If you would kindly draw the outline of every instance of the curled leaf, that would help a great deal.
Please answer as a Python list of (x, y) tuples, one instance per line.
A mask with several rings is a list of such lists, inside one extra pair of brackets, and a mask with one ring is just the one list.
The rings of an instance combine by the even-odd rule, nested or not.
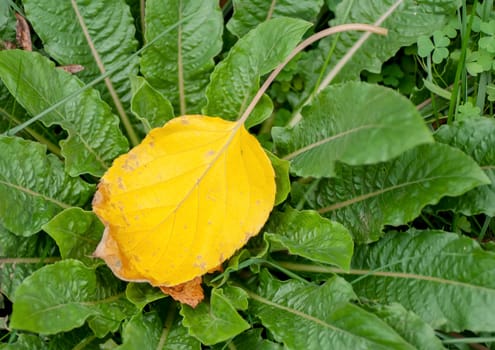
[(112, 166), (102, 178), (93, 202), (93, 210), (106, 226), (103, 238), (95, 252), (95, 256), (102, 258), (119, 278), (130, 281), (146, 281), (155, 286), (173, 287), (188, 282), (216, 267), (228, 258), (251, 237), (257, 234), (268, 217), (275, 201), (275, 188), (274, 171), (266, 154), (256, 139), (246, 131), (242, 122), (232, 122), (218, 118), (195, 115), (174, 118), (161, 128), (153, 129), (140, 145), (115, 160)]

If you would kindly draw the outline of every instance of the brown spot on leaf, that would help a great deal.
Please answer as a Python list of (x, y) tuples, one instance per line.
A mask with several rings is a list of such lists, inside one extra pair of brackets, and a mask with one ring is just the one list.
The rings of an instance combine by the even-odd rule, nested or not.
[(201, 286), (202, 278), (199, 276), (192, 280), (172, 287), (159, 286), (163, 293), (170, 295), (173, 299), (190, 306), (194, 309), (204, 298), (204, 294), (203, 290)]

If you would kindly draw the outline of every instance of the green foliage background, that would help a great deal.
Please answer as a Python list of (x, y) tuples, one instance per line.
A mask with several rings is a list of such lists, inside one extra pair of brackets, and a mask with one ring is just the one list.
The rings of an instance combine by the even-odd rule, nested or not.
[[(495, 51), (495, 14), (492, 1), (422, 0), (303, 0), (255, 1), (171, 0), (63, 0), (0, 1), (0, 40), (5, 48), (15, 42), (15, 12), (23, 15), (32, 26), (33, 52), (19, 49), (0, 50), (0, 349), (458, 349), (475, 342), (487, 349), (495, 348), (495, 254), (493, 217), (495, 213), (495, 122), (493, 118)], [(236, 121), (243, 113), (268, 74), (286, 59), (301, 40), (322, 29), (344, 23), (374, 23), (388, 29), (387, 37), (350, 31), (324, 38), (294, 57), (248, 117), (246, 125), (264, 145), (276, 171), (277, 203), (263, 231), (224, 264), (224, 271), (204, 276), (207, 299), (195, 309), (181, 305), (148, 284), (125, 283), (115, 278), (103, 262), (91, 256), (105, 228), (91, 211), (91, 200), (98, 180), (115, 158), (133, 146), (150, 130), (181, 114), (202, 113)], [(81, 73), (69, 74), (58, 67), (73, 64), (85, 66)]]

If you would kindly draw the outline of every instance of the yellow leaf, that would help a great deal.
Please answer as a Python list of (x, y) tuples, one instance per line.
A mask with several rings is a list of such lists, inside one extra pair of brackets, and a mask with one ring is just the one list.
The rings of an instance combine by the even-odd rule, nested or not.
[(249, 238), (257, 234), (267, 219), (274, 203), (275, 195), (274, 171), (267, 156), (256, 139), (246, 131), (242, 123), (226, 121), (222, 119), (196, 115), (174, 118), (162, 127), (152, 130), (140, 145), (115, 160), (112, 166), (102, 178), (93, 202), (93, 210), (104, 223), (106, 227), (103, 238), (95, 252), (95, 256), (101, 257), (119, 278), (130, 281), (146, 281), (155, 286), (172, 287), (192, 280), (218, 266), (246, 243)]

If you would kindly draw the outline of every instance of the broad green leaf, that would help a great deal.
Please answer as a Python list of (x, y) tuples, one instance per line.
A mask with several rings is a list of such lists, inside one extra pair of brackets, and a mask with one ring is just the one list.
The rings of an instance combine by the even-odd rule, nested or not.
[(205, 345), (210, 345), (227, 340), (242, 332), (251, 326), (238, 314), (231, 301), (226, 297), (218, 289), (213, 289), (209, 305), (203, 302), (194, 309), (186, 305), (182, 304), (181, 310), (181, 314), (184, 318), (183, 323), (189, 330), (189, 334), (197, 338)]
[(149, 42), (159, 36), (166, 29), (184, 18), (189, 17), (186, 21), (163, 36), (143, 53), (141, 60), (141, 71), (150, 84), (161, 92), (170, 100), (176, 113), (180, 115), (199, 113), (206, 101), (204, 92), (209, 80), (210, 74), (214, 67), (214, 58), (220, 51), (222, 47), (223, 17), (217, 1), (177, 0), (147, 0), (146, 5), (146, 41)]
[(277, 205), (283, 202), (287, 197), (291, 190), (291, 186), (289, 174), (289, 168), (290, 164), (288, 161), (280, 159), (272, 153), (265, 150), (271, 162), (275, 172), (276, 192), (276, 196), (274, 205)]
[(154, 287), (147, 283), (128, 283), (126, 289), (126, 295), (127, 299), (133, 303), (140, 311), (148, 304), (152, 302), (167, 297), (159, 288)]
[(46, 154), (46, 147), (41, 144), (21, 139), (16, 137), (0, 136), (0, 198), (0, 223), (8, 230), (18, 235), (27, 236), (32, 235), (40, 231), (43, 225), (64, 209), (74, 206), (81, 206), (85, 204), (92, 194), (94, 187), (78, 178), (71, 178), (64, 171), (62, 162), (55, 155)]
[(281, 350), (283, 349), (282, 345), (262, 338), (261, 334), (263, 330), (260, 328), (258, 328), (247, 330), (247, 331), (234, 338), (232, 342), (237, 350)]
[(93, 213), (85, 211), (79, 208), (69, 208), (60, 213), (43, 226), (43, 230), (49, 234), (56, 242), (59, 248), (62, 259), (72, 258), (82, 261), (88, 266), (98, 266), (102, 261), (93, 258), (92, 254), (100, 240), (104, 229), (103, 225)]
[(278, 155), (291, 161), (291, 172), (301, 176), (326, 177), (335, 176), (335, 162), (340, 161), (350, 165), (370, 164), (388, 160), (417, 145), (433, 141), (433, 137), (424, 123), (414, 104), (394, 90), (379, 86), (360, 82), (350, 82), (339, 85), (330, 86), (317, 96), (310, 107), (303, 110), (303, 119), (293, 128), (274, 127), (272, 133)]
[(155, 89), (142, 77), (137, 76), (131, 78), (132, 89), (133, 93), (131, 101), (131, 109), (137, 118), (141, 120), (147, 133), (154, 128), (163, 126), (166, 122), (174, 117), (173, 109), (170, 103), (160, 92)]
[(323, 0), (274, 0), (270, 1), (262, 0), (233, 0), (234, 12), (232, 17), (227, 24), (227, 29), (238, 37), (244, 36), (247, 32), (255, 27), (259, 24), (272, 18), (281, 17), (292, 17), (306, 20), (311, 22), (315, 22), (318, 15), (323, 4)]
[(53, 241), (43, 234), (29, 237), (21, 237), (7, 231), (4, 227), (0, 225), (0, 293), (4, 295), (11, 301), (15, 302), (15, 291), (25, 278), (32, 274), (32, 273), (46, 264), (60, 259), (52, 256), (56, 253), (56, 247)]
[[(72, 176), (87, 173), (98, 176), (102, 175), (116, 156), (127, 150), (128, 146), (127, 140), (120, 131), (117, 117), (112, 114), (109, 106), (102, 101), (95, 90), (88, 89), (78, 95), (50, 113), (43, 117), (42, 121), (46, 126), (59, 125), (68, 132), (68, 138), (60, 142), (62, 153), (66, 161), (66, 171)], [(75, 77), (61, 70), (55, 68), (52, 62), (37, 53), (17, 50), (0, 51), (0, 77), (19, 103), (32, 115), (37, 115), (72, 93), (78, 91), (83, 87), (83, 83)]]
[(48, 349), (52, 350), (43, 340), (42, 338), (36, 335), (28, 334), (19, 334), (17, 339), (14, 343), (6, 344), (0, 344), (0, 349), (3, 350), (48, 350)]
[(264, 271), (260, 276), (261, 281), (256, 293), (251, 292), (250, 309), (261, 321), (264, 326), (272, 333), (275, 340), (282, 342), (289, 349), (377, 349), (414, 349), (390, 327), (376, 316), (358, 307), (349, 301), (356, 298), (350, 285), (340, 277), (332, 277), (321, 286), (292, 280), (282, 282), (270, 276)]
[(491, 181), (491, 184), (480, 186), (459, 197), (453, 198), (449, 197), (445, 198), (439, 203), (438, 208), (445, 210), (451, 210), (462, 213), (469, 216), (483, 213), (490, 216), (495, 216), (495, 120), (491, 118), (474, 118), (457, 122), (450, 126), (446, 125), (440, 127), (434, 137), (439, 141), (460, 149), (474, 159), (479, 164)]
[(349, 229), (357, 242), (368, 242), (378, 240), (385, 225), (403, 225), (417, 217), (423, 207), (429, 204), (436, 204), (442, 197), (460, 195), (475, 187), (489, 182), (488, 178), (474, 161), (459, 150), (443, 144), (432, 143), (419, 146), (388, 162), (364, 166), (347, 166), (340, 163), (336, 169), (337, 179), (321, 179), (315, 189), (305, 195), (310, 207), (330, 218), (341, 223)]
[[(400, 6), (380, 25), (388, 30), (388, 36), (371, 35), (365, 43), (342, 69), (336, 78), (338, 81), (355, 80), (359, 78), (360, 71), (367, 70), (374, 73), (380, 73), (382, 64), (394, 55), (402, 47), (414, 44), (421, 35), (431, 36), (435, 30), (441, 30), (449, 18), (454, 15), (459, 4), (458, 0), (404, 0)], [(352, 31), (320, 40), (317, 50), (313, 50), (300, 61), (301, 74), (305, 79), (306, 93), (311, 92), (320, 76), (320, 72), (329, 54), (331, 54), (326, 71), (327, 74), (335, 65), (349, 50), (363, 34), (363, 32)], [(331, 26), (346, 23), (363, 23), (374, 24), (397, 0), (360, 1), (342, 0), (337, 7), (335, 17), (331, 22)], [(338, 40), (335, 48), (331, 50), (334, 40)]]
[(352, 265), (356, 273), (368, 275), (353, 283), (354, 289), (359, 296), (385, 304), (397, 302), (417, 314), (434, 328), (446, 331), (461, 331), (467, 329), (477, 332), (492, 331), (495, 327), (495, 257), (495, 253), (485, 251), (471, 238), (461, 237), (456, 234), (439, 231), (408, 231), (388, 234), (376, 244), (357, 246)]
[(201, 345), (199, 341), (188, 335), (186, 328), (181, 325), (179, 317), (172, 318), (167, 319), (166, 324), (164, 324), (155, 310), (144, 314), (140, 313), (131, 318), (123, 327), (123, 344), (115, 349), (121, 350), (150, 349), (172, 350), (179, 349), (183, 350), (190, 349), (201, 349)]
[[(260, 77), (268, 73), (284, 60), (296, 46), (303, 35), (311, 25), (307, 22), (299, 19), (277, 18), (266, 22), (262, 23), (238, 41), (231, 49), (227, 57), (217, 65), (211, 76), (211, 81), (206, 90), (208, 102), (202, 113), (213, 116), (218, 115), (227, 120), (238, 120), (259, 88)], [(265, 101), (261, 101), (246, 122), (248, 128), (261, 122), (270, 115), (273, 107), (266, 96)]]
[[(138, 58), (136, 57), (129, 62), (127, 58), (137, 50), (134, 21), (125, 0), (115, 0), (102, 2), (86, 0), (67, 1), (51, 0), (23, 0), (25, 12), (36, 33), (43, 41), (45, 51), (61, 65), (78, 64), (83, 66), (84, 70), (76, 75), (87, 83), (99, 77), (101, 73), (93, 56), (73, 7), (72, 2), (76, 4), (91, 38), (93, 44), (104, 66), (106, 71), (117, 70), (110, 77), (120, 99), (126, 103), (130, 101), (130, 88), (129, 75), (134, 75), (138, 73)], [(110, 101), (110, 97), (104, 82), (96, 86), (106, 101)]]
[(445, 349), (440, 340), (435, 334), (434, 329), (416, 314), (414, 312), (406, 310), (401, 304), (393, 303), (389, 305), (377, 305), (369, 307), (369, 310), (386, 322), (405, 339), (419, 350), (436, 350)]
[(349, 232), (343, 225), (329, 220), (320, 216), (317, 212), (308, 210), (300, 211), (288, 207), (284, 212), (276, 212), (272, 214), (268, 223), (265, 229), (265, 235), (271, 242), (275, 243), (274, 249), (280, 247), (287, 249), (292, 254), (298, 255), (317, 262), (335, 265), (344, 269), (349, 269), (353, 251), (353, 244), (352, 237)]
[[(13, 310), (10, 326), (14, 329), (25, 330), (45, 334), (53, 334), (70, 330), (81, 326), (88, 319), (94, 323), (90, 327), (100, 335), (104, 335), (103, 328), (115, 328), (132, 310), (132, 304), (126, 300), (123, 292), (117, 292), (112, 288), (106, 288), (101, 283), (94, 269), (86, 267), (82, 262), (75, 260), (65, 260), (43, 267), (24, 280), (22, 284), (18, 287), (15, 296), (16, 301)], [(102, 325), (103, 321), (107, 325)]]

